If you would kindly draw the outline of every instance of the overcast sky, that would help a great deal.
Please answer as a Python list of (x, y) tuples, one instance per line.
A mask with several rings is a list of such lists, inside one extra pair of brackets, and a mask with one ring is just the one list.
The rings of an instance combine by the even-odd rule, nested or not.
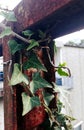
[(55, 39), (58, 41), (63, 41), (64, 43), (69, 41), (73, 41), (79, 43), (81, 39), (84, 39), (84, 29), (81, 30), (73, 33), (72, 33), (68, 35), (66, 35), (62, 37)]
[(13, 9), (21, 0), (0, 0), (0, 5), (3, 7), (8, 7), (9, 9)]
[[(13, 10), (16, 6), (21, 0), (0, 0), (0, 6), (3, 8), (7, 8), (11, 10)], [(0, 22), (4, 19), (1, 15), (0, 17)]]
[[(13, 10), (16, 6), (18, 4), (20, 4), (18, 3), (22, 0), (0, 0), (0, 6), (3, 8), (7, 8), (11, 10)], [(0, 22), (4, 19), (2, 18), (4, 17), (0, 16)]]

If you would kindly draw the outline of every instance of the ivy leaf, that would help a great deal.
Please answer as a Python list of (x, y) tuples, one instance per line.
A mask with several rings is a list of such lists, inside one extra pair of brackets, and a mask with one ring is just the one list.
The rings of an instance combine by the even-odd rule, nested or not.
[(1, 35), (0, 33), (0, 38), (2, 38), (6, 36), (8, 36), (12, 34), (12, 31), (10, 27), (7, 27), (3, 30), (5, 31), (2, 31)]
[(54, 90), (53, 88), (54, 92), (59, 93), (60, 97), (62, 97), (62, 98), (65, 102), (66, 103), (68, 108), (71, 110), (71, 107), (66, 95), (69, 95), (69, 92), (66, 90), (57, 86), (56, 85), (53, 81)]
[(44, 100), (47, 106), (49, 106), (50, 101), (54, 98), (54, 95), (53, 95), (49, 93), (44, 93)]
[(32, 56), (31, 54), (28, 61), (27, 61), (23, 64), (23, 68), (26, 70), (32, 68), (34, 68), (45, 71), (46, 72), (47, 72), (46, 67), (45, 69), (44, 64), (43, 66), (37, 57), (35, 53), (32, 53)]
[(18, 51), (24, 48), (24, 45), (23, 44), (19, 44), (14, 40), (9, 40), (8, 44), (10, 49), (11, 53), (14, 54)]
[(60, 76), (68, 76), (70, 75), (61, 68), (57, 68), (59, 69), (57, 71)]
[(46, 37), (46, 33), (45, 33), (40, 30), (38, 30), (39, 34), (39, 36), (42, 40), (43, 39)]
[(53, 81), (52, 83), (54, 87), (54, 89), (53, 87), (54, 92), (62, 94), (61, 95), (61, 96), (66, 97), (66, 94), (69, 94), (69, 92), (63, 88), (58, 87)]
[(58, 126), (54, 127), (54, 130), (62, 130), (62, 128)]
[(66, 66), (66, 62), (62, 62), (64, 63), (60, 63), (59, 66), (60, 67), (65, 67)]
[(22, 33), (26, 36), (31, 37), (34, 33), (30, 30), (25, 30), (27, 31), (22, 31)]
[(42, 78), (38, 72), (34, 73), (32, 80), (30, 83), (30, 89), (33, 93), (34, 92), (39, 89), (42, 88), (46, 88), (47, 87), (51, 88), (51, 86), (46, 80)]
[(57, 113), (56, 117), (58, 122), (59, 122), (63, 127), (66, 121), (65, 115), (60, 113)]
[(35, 96), (34, 97), (30, 97), (24, 92), (23, 91), (22, 95), (23, 109), (23, 113), (22, 114), (23, 116), (33, 109), (34, 107), (39, 106), (40, 106), (40, 102), (39, 97)]
[(10, 81), (10, 85), (16, 85), (23, 82), (28, 85), (29, 82), (26, 76), (21, 72), (20, 65), (17, 63), (15, 63), (14, 66), (14, 68), (12, 76)]
[(42, 124), (42, 125), (44, 129), (45, 130), (46, 130), (47, 127), (47, 130), (55, 130), (53, 126), (52, 127), (51, 122), (49, 118), (45, 119), (45, 120)]
[(59, 100), (57, 100), (57, 105), (58, 113), (60, 113), (62, 109), (63, 105), (63, 103)]
[(31, 41), (30, 39), (30, 44), (27, 49), (27, 51), (28, 51), (34, 47), (37, 46), (39, 46), (39, 43), (33, 39)]
[(14, 22), (18, 21), (17, 20), (13, 11), (6, 11), (8, 12), (4, 11), (1, 11), (0, 14), (1, 15), (8, 21)]

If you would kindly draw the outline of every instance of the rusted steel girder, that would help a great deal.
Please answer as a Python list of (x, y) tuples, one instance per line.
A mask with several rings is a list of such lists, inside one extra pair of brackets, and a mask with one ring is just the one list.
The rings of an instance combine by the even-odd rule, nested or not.
[(68, 4), (70, 4), (68, 3), (74, 0), (23, 0), (16, 8), (15, 10), (16, 16), (18, 20), (18, 21), (14, 26), (15, 31), (19, 32), (26, 28), (27, 28), (32, 25), (48, 16), (49, 15), (50, 15), (59, 9)]

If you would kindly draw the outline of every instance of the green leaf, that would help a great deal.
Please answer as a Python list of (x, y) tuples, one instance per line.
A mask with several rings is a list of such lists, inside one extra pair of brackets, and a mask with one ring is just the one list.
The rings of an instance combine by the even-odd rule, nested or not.
[(54, 89), (54, 93), (55, 92), (62, 94), (60, 95), (67, 98), (66, 95), (67, 94), (69, 94), (69, 92), (63, 88), (61, 88), (58, 86), (53, 82), (52, 83), (54, 87), (53, 91)]
[(22, 33), (26, 36), (31, 37), (34, 33), (30, 30), (25, 30), (27, 31), (22, 31)]
[(69, 108), (71, 112), (71, 106), (69, 102), (67, 96), (68, 98), (69, 92), (68, 91), (64, 89), (59, 87), (53, 82), (54, 90), (53, 88), (54, 92), (59, 93), (60, 97), (62, 97), (62, 98), (65, 103), (66, 105), (67, 103), (67, 108)]
[(10, 49), (11, 53), (14, 54), (18, 51), (24, 48), (24, 45), (23, 44), (19, 44), (14, 40), (9, 40), (8, 44)]
[(49, 106), (50, 101), (54, 98), (54, 95), (53, 95), (49, 93), (44, 93), (44, 100), (47, 106)]
[(0, 33), (0, 38), (2, 38), (6, 36), (8, 36), (12, 34), (12, 31), (10, 27), (7, 27), (3, 30), (5, 31), (2, 31), (1, 35)]
[(34, 68), (45, 71), (46, 72), (47, 72), (46, 67), (45, 69), (44, 64), (43, 66), (37, 57), (35, 53), (32, 53), (32, 56), (31, 54), (28, 61), (27, 61), (23, 64), (23, 68), (26, 70), (32, 68)]
[(8, 21), (14, 22), (18, 21), (17, 20), (13, 11), (1, 11), (0, 14), (1, 15)]
[(56, 117), (58, 122), (59, 122), (63, 127), (66, 121), (65, 115), (60, 113), (59, 114), (58, 112)]
[(34, 47), (37, 46), (39, 46), (39, 43), (33, 39), (31, 41), (30, 39), (30, 44), (27, 49), (27, 51), (28, 51)]
[(55, 130), (53, 126), (51, 124), (51, 120), (50, 122), (49, 118), (46, 118), (44, 122), (43, 121), (42, 125), (44, 129), (45, 130), (46, 130), (47, 127), (47, 130)]
[(29, 82), (27, 78), (21, 71), (20, 65), (17, 63), (15, 63), (14, 66), (14, 68), (12, 76), (10, 81), (10, 85), (16, 85), (23, 82), (24, 83), (28, 85)]
[(39, 34), (39, 36), (42, 40), (43, 39), (46, 37), (46, 33), (45, 33), (40, 30), (38, 30)]
[(54, 130), (62, 130), (62, 128), (58, 126), (54, 127)]
[(64, 63), (60, 63), (59, 66), (60, 67), (65, 67), (66, 66), (66, 62), (62, 62)]
[(57, 68), (59, 69), (57, 71), (60, 76), (68, 76), (70, 75), (61, 68)]
[(34, 73), (32, 80), (30, 83), (30, 89), (33, 93), (34, 92), (40, 88), (44, 88), (48, 87), (51, 88), (51, 84), (49, 84), (46, 80), (42, 78), (38, 72), (36, 73)]
[(57, 100), (57, 105), (58, 113), (60, 113), (63, 107), (63, 105), (61, 101), (59, 100)]
[(23, 109), (23, 113), (22, 114), (23, 116), (33, 109), (34, 107), (39, 106), (40, 106), (40, 102), (39, 97), (33, 96), (35, 97), (30, 97), (25, 93), (23, 91), (22, 95)]

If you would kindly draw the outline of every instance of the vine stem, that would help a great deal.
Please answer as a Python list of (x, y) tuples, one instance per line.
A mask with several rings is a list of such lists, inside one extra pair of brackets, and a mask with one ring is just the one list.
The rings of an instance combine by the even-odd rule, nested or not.
[[(24, 42), (29, 44), (31, 41), (32, 40), (29, 40), (23, 37), (16, 33), (12, 30), (11, 35), (12, 35), (23, 41), (24, 41)], [(48, 38), (36, 41), (39, 43), (45, 42), (46, 41), (50, 39), (48, 36)], [(1, 23), (0, 22), (0, 27), (4, 29), (6, 29), (7, 26), (5, 24)], [(9, 27), (9, 26), (8, 25), (8, 27)]]
[(52, 118), (50, 119), (58, 125), (56, 126), (60, 126), (59, 122), (56, 120), (52, 114), (52, 112), (48, 106), (44, 103), (41, 104), (44, 106), (48, 113), (50, 118)]
[(67, 67), (56, 66), (52, 63), (51, 58), (49, 52), (49, 47), (46, 47), (47, 54), (50, 62), (53, 67), (57, 69), (60, 68), (67, 69), (69, 74), (69, 77), (71, 77), (71, 73), (69, 68)]
[(33, 98), (34, 94), (30, 91), (29, 86), (29, 85), (24, 84), (26, 83), (21, 83), (21, 84), (24, 88), (28, 95), (32, 96)]
[[(23, 37), (16, 33), (12, 30), (12, 33), (10, 33), (14, 36), (15, 36), (21, 40), (29, 44), (29, 40)], [(4, 29), (6, 29), (7, 26), (5, 24), (1, 23), (0, 22), (0, 27)]]
[[(48, 106), (43, 102), (41, 102), (42, 106), (44, 106), (44, 107), (48, 113), (51, 120), (57, 124), (57, 126), (60, 126), (59, 122), (56, 120), (52, 114), (52, 112)], [(29, 85), (27, 85), (23, 83), (21, 85), (23, 86), (28, 95), (32, 96), (33, 98), (34, 94), (29, 90)]]

